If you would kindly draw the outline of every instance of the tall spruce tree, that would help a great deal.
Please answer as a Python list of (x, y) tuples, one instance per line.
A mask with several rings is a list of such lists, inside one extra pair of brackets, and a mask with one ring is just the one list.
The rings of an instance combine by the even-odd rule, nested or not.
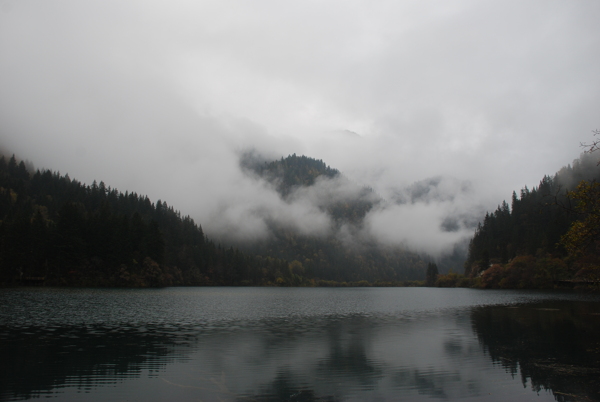
[(439, 273), (438, 270), (437, 264), (429, 262), (428, 265), (426, 273), (426, 283), (425, 281), (426, 286), (434, 286), (438, 276)]

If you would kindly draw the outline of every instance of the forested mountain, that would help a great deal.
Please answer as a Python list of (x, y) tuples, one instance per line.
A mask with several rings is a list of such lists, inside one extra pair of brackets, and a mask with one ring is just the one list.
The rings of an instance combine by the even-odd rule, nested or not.
[[(399, 248), (382, 249), (366, 240), (352, 246), (333, 234), (343, 227), (346, 232), (359, 231), (364, 216), (380, 200), (371, 189), (358, 187), (349, 182), (337, 171), (314, 159), (294, 156), (253, 167), (251, 171), (274, 183), (282, 198), (291, 200), (299, 189), (328, 189), (320, 200), (320, 207), (331, 217), (334, 226), (332, 235), (324, 237), (303, 235), (288, 227), (281, 227), (272, 222), (272, 241), (240, 250), (215, 244), (189, 216), (183, 216), (165, 202), (159, 200), (154, 203), (145, 196), (113, 189), (102, 182), (86, 185), (65, 175), (47, 170), (32, 172), (12, 155), (10, 159), (0, 156), (0, 284), (9, 285), (43, 280), (48, 285), (87, 286), (246, 285), (334, 285), (350, 282), (399, 284), (401, 280), (423, 280), (426, 264), (418, 255)], [(320, 187), (321, 180), (332, 181)], [(350, 197), (344, 192), (352, 188)]]
[[(370, 188), (358, 186), (320, 160), (293, 155), (273, 161), (263, 161), (251, 155), (241, 158), (241, 166), (247, 174), (270, 183), (284, 202), (291, 203), (307, 196), (330, 221), (327, 233), (308, 234), (273, 220), (267, 222), (271, 236), (265, 241), (243, 245), (222, 247), (204, 236), (201, 226), (160, 200), (154, 203), (145, 196), (113, 189), (100, 182), (87, 185), (50, 170), (35, 171), (14, 157), (0, 157), (0, 284), (9, 285), (44, 279), (48, 285), (105, 286), (231, 285), (331, 285), (346, 283), (396, 284), (425, 279), (428, 265), (433, 273), (431, 258), (400, 247), (381, 246), (363, 230), (365, 215), (385, 201)], [(579, 247), (576, 254), (572, 249), (583, 241), (573, 225), (600, 216), (593, 212), (600, 192), (594, 181), (600, 179), (600, 170), (593, 155), (583, 154), (580, 158), (551, 177), (545, 176), (537, 187), (513, 194), (511, 204), (504, 202), (480, 223), (470, 244), (465, 268), (466, 284), (487, 287), (549, 287), (561, 279), (588, 278), (600, 261), (597, 247)], [(436, 199), (445, 194), (436, 194), (435, 178), (425, 183), (416, 183), (395, 202), (400, 204), (425, 197)], [(460, 278), (453, 276), (438, 276), (448, 282), (456, 283)], [(427, 281), (445, 286), (431, 274)], [(461, 254), (457, 251), (449, 260), (459, 260)], [(589, 238), (597, 240), (594, 226)]]
[(276, 161), (269, 162), (265, 161), (261, 163), (262, 159), (256, 160), (256, 155), (246, 153), (242, 156), (240, 163), (242, 167), (253, 171), (262, 177), (275, 184), (278, 191), (282, 196), (287, 197), (295, 188), (314, 185), (318, 177), (335, 178), (342, 176), (337, 169), (329, 168), (322, 160), (318, 160), (304, 156), (299, 157), (294, 154)]
[(245, 254), (232, 248), (222, 248), (205, 237), (201, 228), (188, 216), (182, 216), (165, 202), (152, 203), (147, 197), (132, 193), (123, 193), (95, 182), (89, 186), (48, 170), (31, 173), (14, 156), (7, 161), (4, 157), (0, 157), (0, 284), (13, 284), (44, 277), (45, 283), (53, 285), (104, 286), (141, 286), (227, 284), (266, 284), (286, 280), (291, 276), (288, 261)]
[[(111, 286), (220, 285), (331, 285), (344, 283), (399, 284), (405, 281), (424, 280), (433, 259), (398, 246), (383, 246), (369, 236), (364, 227), (366, 214), (386, 202), (371, 189), (353, 183), (322, 161), (294, 154), (274, 161), (264, 161), (254, 155), (244, 155), (239, 162), (246, 174), (270, 183), (283, 202), (291, 204), (307, 198), (329, 219), (329, 229), (323, 233), (305, 233), (274, 219), (266, 221), (271, 236), (264, 241), (223, 247), (210, 240), (189, 216), (183, 216), (164, 201), (151, 202), (148, 197), (107, 187), (103, 182), (86, 185), (61, 174), (47, 170), (33, 172), (15, 158), (0, 157), (0, 284), (16, 284), (39, 278), (52, 285)], [(567, 190), (574, 190), (579, 182), (600, 179), (600, 170), (593, 155), (585, 154), (571, 166), (565, 167), (552, 177), (544, 177), (537, 187), (513, 194), (511, 204), (504, 202), (480, 223), (470, 244), (464, 273), (469, 277), (482, 279), (481, 285), (489, 287), (547, 287), (559, 280), (576, 277), (595, 261), (589, 251), (575, 258), (564, 248), (564, 237), (574, 223), (591, 214), (581, 213), (581, 198), (567, 196)], [(431, 178), (399, 192), (395, 204), (434, 200), (454, 195), (437, 191), (440, 178)], [(464, 260), (459, 249), (444, 261), (436, 261), (442, 273), (448, 272), (448, 264)], [(458, 194), (468, 191), (468, 183), (452, 183)], [(478, 285), (474, 279), (464, 284)], [(437, 283), (431, 274), (428, 282)]]
[(383, 247), (361, 233), (364, 217), (370, 210), (383, 201), (372, 189), (353, 184), (337, 170), (329, 167), (323, 161), (294, 154), (279, 160), (267, 162), (253, 155), (243, 155), (240, 165), (250, 174), (256, 175), (272, 184), (284, 201), (293, 202), (296, 198), (309, 194), (312, 201), (330, 218), (332, 225), (330, 232), (326, 235), (307, 235), (271, 221), (269, 229), (272, 235), (268, 241), (248, 246), (245, 250), (299, 262), (307, 276), (336, 281), (349, 281), (392, 282), (424, 279), (427, 262), (418, 254), (401, 247)]
[(472, 276), (482, 275), (485, 284), (494, 287), (545, 287), (558, 280), (576, 277), (581, 268), (577, 260), (565, 248), (564, 237), (575, 222), (586, 217), (586, 213), (579, 213), (581, 206), (574, 191), (581, 182), (588, 183), (600, 180), (600, 169), (597, 165), (596, 155), (585, 153), (570, 166), (564, 167), (552, 177), (548, 176), (543, 178), (538, 186), (532, 189), (524, 188), (519, 193), (513, 192), (511, 206), (505, 201), (492, 213), (488, 213), (478, 227), (470, 244), (468, 257), (465, 266), (465, 274)]
[(370, 188), (359, 186), (351, 182), (336, 169), (331, 168), (322, 161), (305, 156), (298, 156), (294, 154), (279, 160), (262, 163), (252, 159), (252, 155), (242, 156), (240, 163), (243, 168), (259, 176), (273, 184), (276, 190), (283, 199), (293, 201), (296, 191), (313, 187), (318, 207), (325, 212), (340, 225), (347, 223), (360, 224), (367, 213), (383, 200)]

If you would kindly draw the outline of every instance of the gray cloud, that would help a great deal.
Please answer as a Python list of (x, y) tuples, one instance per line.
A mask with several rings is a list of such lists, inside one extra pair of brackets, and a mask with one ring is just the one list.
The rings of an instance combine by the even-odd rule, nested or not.
[[(597, 125), (600, 106), (600, 52), (600, 3), (549, 1), (460, 1), (433, 5), (417, 1), (347, 1), (287, 3), (270, 0), (240, 1), (164, 2), (0, 0), (0, 145), (43, 167), (61, 171), (85, 182), (102, 179), (111, 186), (163, 199), (201, 223), (209, 235), (221, 236), (233, 233), (240, 238), (265, 238), (270, 220), (285, 223), (306, 233), (328, 233), (332, 224), (318, 207), (325, 197), (342, 197), (350, 187), (326, 188), (323, 182), (313, 189), (299, 191), (293, 200), (282, 201), (270, 185), (239, 170), (239, 153), (252, 148), (275, 158), (294, 153), (315, 157), (342, 171), (353, 183), (370, 186), (388, 202), (366, 216), (368, 233), (381, 241), (441, 252), (472, 232), (469, 221), (484, 209), (493, 209), (515, 189), (536, 184), (544, 174), (551, 174), (578, 156), (580, 142), (588, 141)], [(444, 177), (438, 200), (393, 205), (394, 193), (426, 178)], [(469, 192), (455, 190), (468, 181)]]

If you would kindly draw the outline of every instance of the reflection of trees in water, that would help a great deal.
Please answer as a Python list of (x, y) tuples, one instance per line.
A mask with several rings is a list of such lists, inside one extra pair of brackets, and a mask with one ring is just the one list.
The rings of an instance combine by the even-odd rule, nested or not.
[[(350, 386), (358, 386), (363, 390), (371, 390), (376, 388), (379, 380), (384, 377), (383, 363), (369, 356), (368, 347), (373, 334), (373, 321), (360, 316), (355, 316), (342, 319), (335, 319), (320, 317), (312, 317), (294, 320), (270, 320), (265, 323), (268, 330), (261, 335), (266, 356), (272, 357), (278, 367), (275, 378), (263, 380), (258, 393), (245, 396), (242, 400), (271, 401), (333, 401), (344, 400)], [(300, 351), (311, 348), (315, 341), (321, 346), (326, 346), (323, 353), (297, 366), (293, 362), (282, 360), (280, 355), (290, 350)], [(265, 362), (257, 362), (259, 366)]]
[(498, 306), (474, 308), (471, 315), (474, 330), (494, 362), (499, 362), (509, 373), (516, 374), (520, 368), (523, 384), (530, 380), (534, 390), (549, 389), (558, 401), (583, 400), (600, 400), (600, 317), (597, 310), (597, 303), (553, 301), (543, 303), (514, 306)]
[[(461, 378), (460, 371), (438, 367), (399, 367), (396, 358), (375, 352), (374, 345), (394, 334), (399, 324), (397, 320), (379, 320), (362, 316), (340, 318), (316, 317), (273, 319), (253, 323), (229, 322), (209, 329), (201, 326), (135, 325), (124, 327), (100, 325), (53, 327), (0, 327), (0, 355), (5, 359), (0, 366), (0, 397), (27, 398), (60, 392), (61, 388), (74, 387), (80, 390), (93, 390), (111, 395), (111, 390), (100, 391), (98, 387), (116, 385), (128, 378), (143, 379), (160, 373), (160, 387), (168, 392), (206, 399), (273, 401), (340, 401), (357, 392), (394, 393), (397, 388), (439, 398), (452, 397), (457, 387), (471, 387), (467, 395), (476, 395), (479, 382), (467, 376)], [(441, 337), (441, 351), (458, 359), (474, 352), (460, 342), (459, 337)], [(192, 357), (194, 362), (185, 373), (170, 376), (166, 366), (171, 362)], [(418, 322), (403, 322), (400, 328), (424, 331)], [(397, 359), (403, 360), (412, 350), (403, 346), (398, 349)], [(242, 374), (244, 385), (235, 381), (244, 371), (252, 374)], [(224, 354), (235, 357), (231, 360), (223, 358)]]
[[(323, 376), (325, 381), (316, 381), (322, 385), (334, 374), (344, 378), (345, 385), (355, 380), (373, 386), (374, 378), (381, 375), (381, 371), (367, 356), (364, 343), (369, 328), (360, 329), (363, 323), (350, 319), (341, 328), (338, 322), (330, 323), (325, 319), (308, 319), (292, 322), (285, 320), (268, 320), (264, 323), (235, 330), (226, 325), (207, 331), (201, 327), (187, 326), (175, 327), (171, 326), (135, 325), (124, 327), (93, 325), (84, 326), (0, 327), (0, 354), (3, 360), (0, 366), (0, 399), (23, 399), (58, 393), (61, 388), (70, 387), (89, 391), (98, 387), (115, 385), (126, 379), (163, 371), (168, 364), (201, 349), (203, 354), (212, 356), (209, 362), (201, 363), (206, 370), (198, 373), (190, 372), (189, 379), (163, 378), (164, 387), (183, 392), (196, 393), (226, 400), (232, 399), (266, 401), (286, 400), (293, 401), (336, 401), (340, 398), (315, 389), (314, 377)], [(229, 377), (237, 370), (260, 370), (265, 361), (246, 359), (244, 367), (213, 366), (219, 361), (218, 353), (226, 348), (241, 347), (240, 352), (250, 354), (254, 352), (239, 346), (247, 340), (257, 340), (252, 345), (265, 344), (265, 350), (270, 350), (265, 359), (271, 359), (278, 368), (274, 377), (262, 378), (257, 392), (244, 396)], [(281, 356), (282, 351), (289, 349), (302, 350), (306, 345), (306, 337), (316, 336), (321, 342), (329, 345), (327, 355), (300, 367), (291, 367)], [(225, 369), (222, 379), (215, 375), (215, 368)], [(320, 338), (325, 330), (328, 336)]]
[[(469, 314), (458, 314), (454, 317), (432, 315), (424, 320), (399, 320), (393, 317), (367, 317), (363, 316), (279, 318), (258, 321), (203, 324), (107, 326), (25, 327), (0, 327), (0, 397), (35, 397), (67, 387), (90, 389), (105, 385), (117, 384), (128, 378), (141, 378), (161, 372), (158, 388), (207, 400), (218, 399), (248, 401), (338, 401), (363, 392), (392, 397), (398, 393), (445, 399), (480, 396), (487, 393), (486, 382), (490, 377), (468, 365), (475, 361), (489, 366), (489, 360), (471, 335), (471, 326), (494, 362), (499, 362), (511, 373), (521, 372), (524, 381), (531, 382), (534, 390), (550, 389), (560, 401), (579, 400), (571, 395), (600, 401), (600, 317), (592, 304), (545, 303), (514, 308), (497, 306), (476, 308)], [(182, 358), (191, 363), (183, 369), (167, 370), (165, 366)]]
[[(415, 388), (421, 394), (444, 399), (449, 398), (446, 389), (451, 383), (454, 386), (462, 381), (461, 375), (458, 371), (452, 372), (442, 372), (432, 369), (422, 370), (406, 368), (397, 371), (394, 377), (395, 383), (401, 387)], [(472, 396), (477, 395), (479, 389), (478, 384), (472, 381), (468, 381), (466, 385)]]
[(256, 395), (246, 396), (238, 398), (239, 401), (255, 401), (264, 402), (271, 401), (308, 402), (318, 402), (316, 401), (331, 402), (340, 401), (344, 399), (332, 395), (324, 396), (319, 396), (316, 391), (305, 384), (299, 379), (295, 377), (293, 373), (289, 370), (283, 370), (278, 372), (275, 378), (268, 384), (262, 386), (260, 392)]
[[(0, 355), (3, 361), (0, 365), (0, 397), (22, 398), (35, 396), (66, 385), (75, 386), (81, 389), (88, 389), (101, 385), (115, 384), (126, 378), (139, 377), (142, 370), (158, 371), (177, 356), (173, 351), (184, 346), (189, 340), (190, 335), (182, 332), (176, 336), (149, 328), (130, 328), (104, 327), (96, 325), (79, 327), (28, 327), (24, 328), (0, 327)], [(171, 355), (170, 359), (166, 359), (166, 355)]]
[[(398, 333), (411, 329), (417, 332), (424, 330), (418, 321), (402, 321), (370, 318), (355, 316), (337, 320), (306, 319), (295, 321), (299, 328), (312, 327), (319, 335), (319, 342), (326, 341), (327, 347), (322, 354), (301, 366), (277, 360), (278, 369), (275, 378), (264, 380), (259, 392), (245, 395), (242, 400), (273, 401), (331, 401), (344, 400), (350, 396), (363, 395), (355, 393), (357, 389), (363, 392), (373, 392), (372, 400), (402, 397), (409, 400), (414, 393), (441, 399), (451, 399), (458, 395), (468, 397), (480, 395), (482, 385), (480, 378), (469, 373), (462, 375), (460, 368), (446, 368), (439, 365), (418, 367), (414, 365), (399, 367), (401, 362), (412, 357), (412, 346), (390, 342), (390, 348), (398, 348), (399, 354), (394, 351), (389, 355), (377, 353), (373, 347), (377, 342), (394, 340), (402, 343), (402, 337), (397, 337)], [(442, 352), (460, 361), (472, 359), (476, 356), (481, 356), (481, 351), (476, 343), (472, 344), (461, 339), (459, 334), (442, 336)], [(278, 328), (269, 352), (270, 357), (279, 353), (273, 349), (294, 350), (309, 349), (311, 332), (303, 333), (305, 337), (295, 336), (292, 330), (287, 339), (280, 336), (282, 331)], [(470, 319), (458, 324), (470, 333)], [(280, 327), (274, 322), (269, 323), (275, 328)]]
[(317, 363), (316, 375), (320, 377), (327, 376), (338, 376), (360, 384), (362, 389), (373, 389), (378, 381), (383, 377), (382, 368), (383, 362), (378, 362), (368, 356), (367, 349), (369, 341), (373, 334), (372, 322), (362, 317), (355, 317), (340, 325), (336, 323), (327, 327), (327, 337), (329, 345), (329, 354)]

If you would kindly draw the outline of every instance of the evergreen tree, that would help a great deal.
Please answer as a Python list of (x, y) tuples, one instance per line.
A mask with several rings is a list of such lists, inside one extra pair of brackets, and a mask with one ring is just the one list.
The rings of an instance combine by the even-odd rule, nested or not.
[(439, 273), (438, 270), (437, 264), (429, 262), (428, 265), (426, 273), (426, 280), (425, 282), (426, 286), (434, 286), (438, 276)]

